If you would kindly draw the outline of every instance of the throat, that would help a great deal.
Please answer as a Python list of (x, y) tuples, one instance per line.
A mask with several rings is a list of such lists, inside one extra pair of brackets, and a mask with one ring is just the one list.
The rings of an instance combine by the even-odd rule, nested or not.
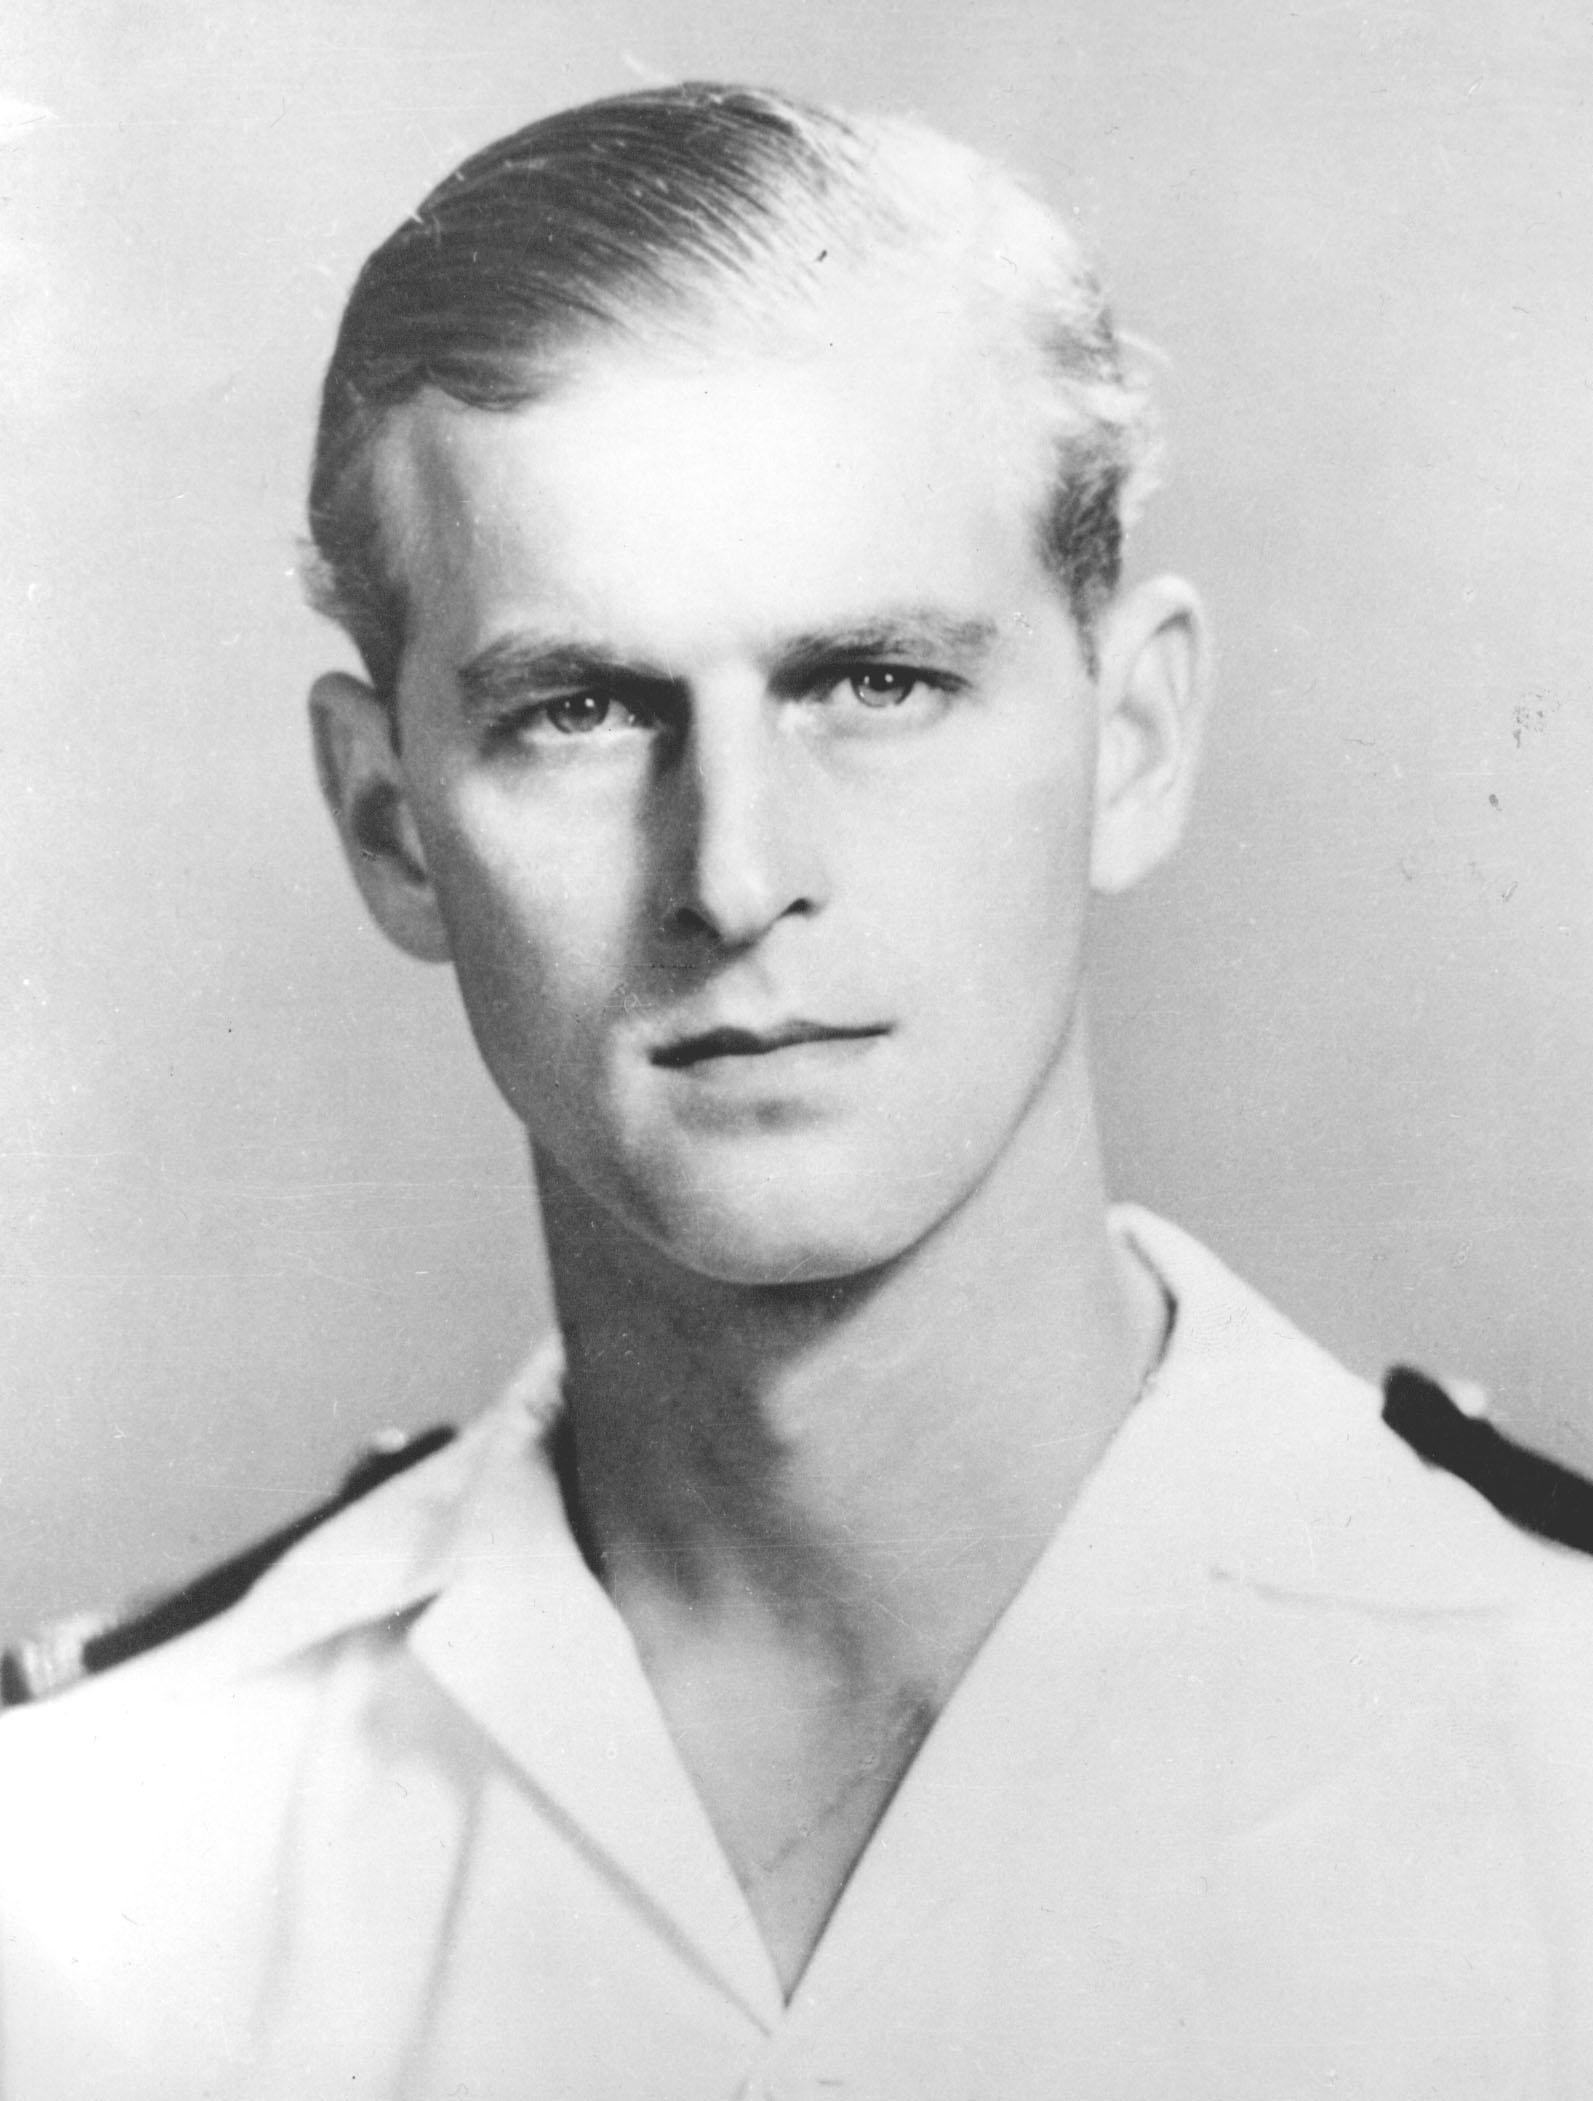
[[(597, 1212), (550, 1205), (549, 1249), (568, 1367), (560, 1471), (577, 1537), (627, 1627), (671, 1735), (788, 1992), (794, 1987), (931, 1726), (1052, 1537), (1140, 1390), (1166, 1333), (1169, 1308), (1157, 1282), (1107, 1233), (1090, 1145), (1069, 1123), (1012, 1187), (986, 1192), (891, 1266), (827, 1283), (755, 1290), (682, 1271)], [(1086, 1159), (1088, 1188), (1064, 1195)]]
[(937, 1701), (927, 1691), (906, 1686), (890, 1696), (837, 1686), (800, 1661), (771, 1651), (728, 1665), (723, 1655), (704, 1654), (693, 1668), (667, 1670), (653, 1681), (672, 1735), (762, 1937), (786, 1998), (792, 1995), (855, 1872), (935, 1719)]

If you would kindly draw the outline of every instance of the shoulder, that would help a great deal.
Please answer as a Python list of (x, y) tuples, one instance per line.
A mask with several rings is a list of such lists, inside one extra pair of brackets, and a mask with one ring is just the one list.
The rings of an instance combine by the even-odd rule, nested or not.
[(1453, 1391), (1409, 1366), (1394, 1366), (1383, 1380), (1382, 1421), (1422, 1460), (1466, 1483), (1500, 1515), (1527, 1534), (1583, 1554), (1593, 1555), (1593, 1481), (1506, 1435), (1488, 1419), (1484, 1402), (1473, 1392)]
[(386, 1433), (364, 1450), (331, 1496), (177, 1588), (118, 1613), (79, 1613), (44, 1629), (0, 1655), (0, 1746), (16, 1744), (19, 1724), (85, 1713), (112, 1698), (137, 1704), (221, 1688), (363, 1628), (389, 1623), (429, 1601), (447, 1582), (461, 1514), (482, 1477), (536, 1439), (556, 1391), (557, 1370), (543, 1352), (501, 1398), (461, 1430), (441, 1425), (413, 1434)]
[[(1205, 1576), (1185, 1592), (1194, 1655), (1210, 1660), (1211, 1714), (1253, 1815), (1254, 1858), (1275, 1858), (1286, 1890), (1300, 1849), (1319, 1848), (1303, 1886), (1330, 1886), (1340, 1864), (1369, 1862), (1361, 1896), (1397, 1905), (1429, 1888), (1485, 1926), (1492, 1917), (1593, 1970), (1593, 1565), (1587, 1524), (1593, 1486), (1515, 1441), (1435, 1380), (1398, 1366), (1376, 1385), (1342, 1367), (1194, 1241), (1140, 1214), (1125, 1222), (1166, 1280), (1178, 1311), (1161, 1387), (1147, 1398), (1161, 1418), (1157, 1481), (1164, 1509), (1192, 1503)], [(1469, 1897), (1450, 1870), (1469, 1861)]]
[[(473, 1566), (467, 1531), (481, 1505), (541, 1490), (542, 1468), (526, 1464), (541, 1429), (518, 1385), (459, 1433), (366, 1473), (295, 1526), (205, 1577), (169, 1602), (164, 1637), (142, 1646), (151, 1616), (135, 1615), (138, 1649), (51, 1696), (32, 1699), (0, 1716), (0, 1966), (6, 1970), (5, 2042), (19, 2066), (38, 2056), (41, 2093), (144, 2092), (126, 2067), (160, 2066), (162, 2093), (210, 2091), (216, 2064), (230, 2062), (258, 2014), (286, 1933), (300, 1931), (307, 1884), (292, 1863), (339, 1852), (330, 1835), (351, 1822), (368, 1837), (380, 1825), (378, 1884), (420, 1861), (428, 1870), (461, 1773), (466, 1792), (487, 1745), (467, 1733), (411, 1639), (416, 1620)], [(232, 1603), (241, 1563), (254, 1577)], [(194, 1625), (199, 1601), (221, 1607)]]
[(1190, 1235), (1137, 1207), (1120, 1207), (1113, 1222), (1158, 1272), (1176, 1309), (1171, 1343), (1150, 1399), (1161, 1412), (1166, 1459), (1194, 1481), (1214, 1567), (1269, 1591), (1406, 1613), (1467, 1614), (1495, 1624), (1539, 1607), (1593, 1613), (1593, 1483), (1516, 1442), (1489, 1420), (1479, 1394), (1396, 1365), (1377, 1386), (1346, 1369)]
[(0, 1653), (0, 1708), (20, 1707), (54, 1695), (204, 1626), (237, 1605), (264, 1575), (301, 1542), (373, 1492), (443, 1449), (457, 1435), (452, 1426), (440, 1425), (418, 1432), (382, 1432), (360, 1453), (333, 1494), (279, 1528), (198, 1573), (173, 1591), (142, 1598), (119, 1611), (80, 1610), (51, 1622)]

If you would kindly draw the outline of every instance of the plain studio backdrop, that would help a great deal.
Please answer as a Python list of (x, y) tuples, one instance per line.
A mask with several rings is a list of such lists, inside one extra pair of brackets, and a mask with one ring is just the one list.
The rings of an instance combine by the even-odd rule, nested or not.
[(1220, 703), (1196, 825), (1176, 868), (1099, 921), (1096, 1033), (1116, 1187), (1183, 1220), (1348, 1361), (1374, 1372), (1395, 1353), (1483, 1380), (1510, 1426), (1571, 1458), (1593, 1463), (1588, 1279), (1593, 1275), (1593, 729), (1593, 36), (1585, 3), (1154, 0), (719, 0), (8, 1), (1, 68), (0, 953), (3, 957), (0, 1631), (177, 1577), (318, 1497), (372, 1428), (465, 1415), (492, 1393), (547, 1316), (521, 1146), (474, 1059), (447, 974), (404, 963), (366, 925), (312, 787), (302, 695), (348, 647), (301, 608), (294, 570), (316, 388), (357, 263), (465, 151), (549, 108), (669, 76), (745, 77), (859, 105), (913, 110), (1030, 171), (1100, 251), (1122, 323), (1157, 347), (1172, 458), (1134, 566), (1177, 566), (1204, 587), (1219, 634)]

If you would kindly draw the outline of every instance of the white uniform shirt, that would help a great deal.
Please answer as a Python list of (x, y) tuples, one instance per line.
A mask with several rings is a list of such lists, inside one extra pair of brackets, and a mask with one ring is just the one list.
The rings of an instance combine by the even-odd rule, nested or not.
[(1164, 1364), (931, 1732), (861, 1860), (789, 2006), (617, 1616), (575, 1549), (541, 1440), (558, 1388), (549, 1362), (450, 1447), (323, 1527), (220, 1621), (0, 1726), (0, 1987), (5, 2101), (445, 2101), (882, 2097), (882, 2101), (1271, 2101), (1586, 2095), (1592, 1968), (1592, 1569), (1515, 1534), (1465, 1489), (1426, 1469), (1379, 1425), (1377, 1400), (1180, 1233), (1140, 1212), (1115, 1216), (1168, 1286), (1178, 1317)]

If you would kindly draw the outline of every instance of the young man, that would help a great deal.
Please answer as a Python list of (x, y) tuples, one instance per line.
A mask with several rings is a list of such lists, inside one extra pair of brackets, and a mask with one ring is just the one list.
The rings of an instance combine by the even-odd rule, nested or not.
[(549, 118), (466, 163), (366, 265), (327, 380), (312, 502), (320, 597), (359, 643), (367, 676), (328, 675), (312, 696), (321, 778), (367, 905), (402, 949), (453, 966), (487, 1068), (528, 1133), (563, 1344), (456, 1441), (318, 1527), (224, 1614), (0, 1731), (9, 2101), (46, 2096), (1028, 2096), (1535, 2095), (1579, 2091), (1593, 1958), (1585, 1768), (1589, 1578), (1410, 1456), (1364, 1390), (1170, 1225), (1106, 1204), (1087, 1068), (1082, 976), (1090, 900), (1136, 883), (1174, 846), (1186, 811), (1206, 689), (1201, 609), (1175, 579), (1119, 589), (1120, 536), (1149, 476), (1148, 420), (1098, 293), (1059, 222), (987, 163), (911, 125), (849, 121), (752, 91), (682, 87)]

